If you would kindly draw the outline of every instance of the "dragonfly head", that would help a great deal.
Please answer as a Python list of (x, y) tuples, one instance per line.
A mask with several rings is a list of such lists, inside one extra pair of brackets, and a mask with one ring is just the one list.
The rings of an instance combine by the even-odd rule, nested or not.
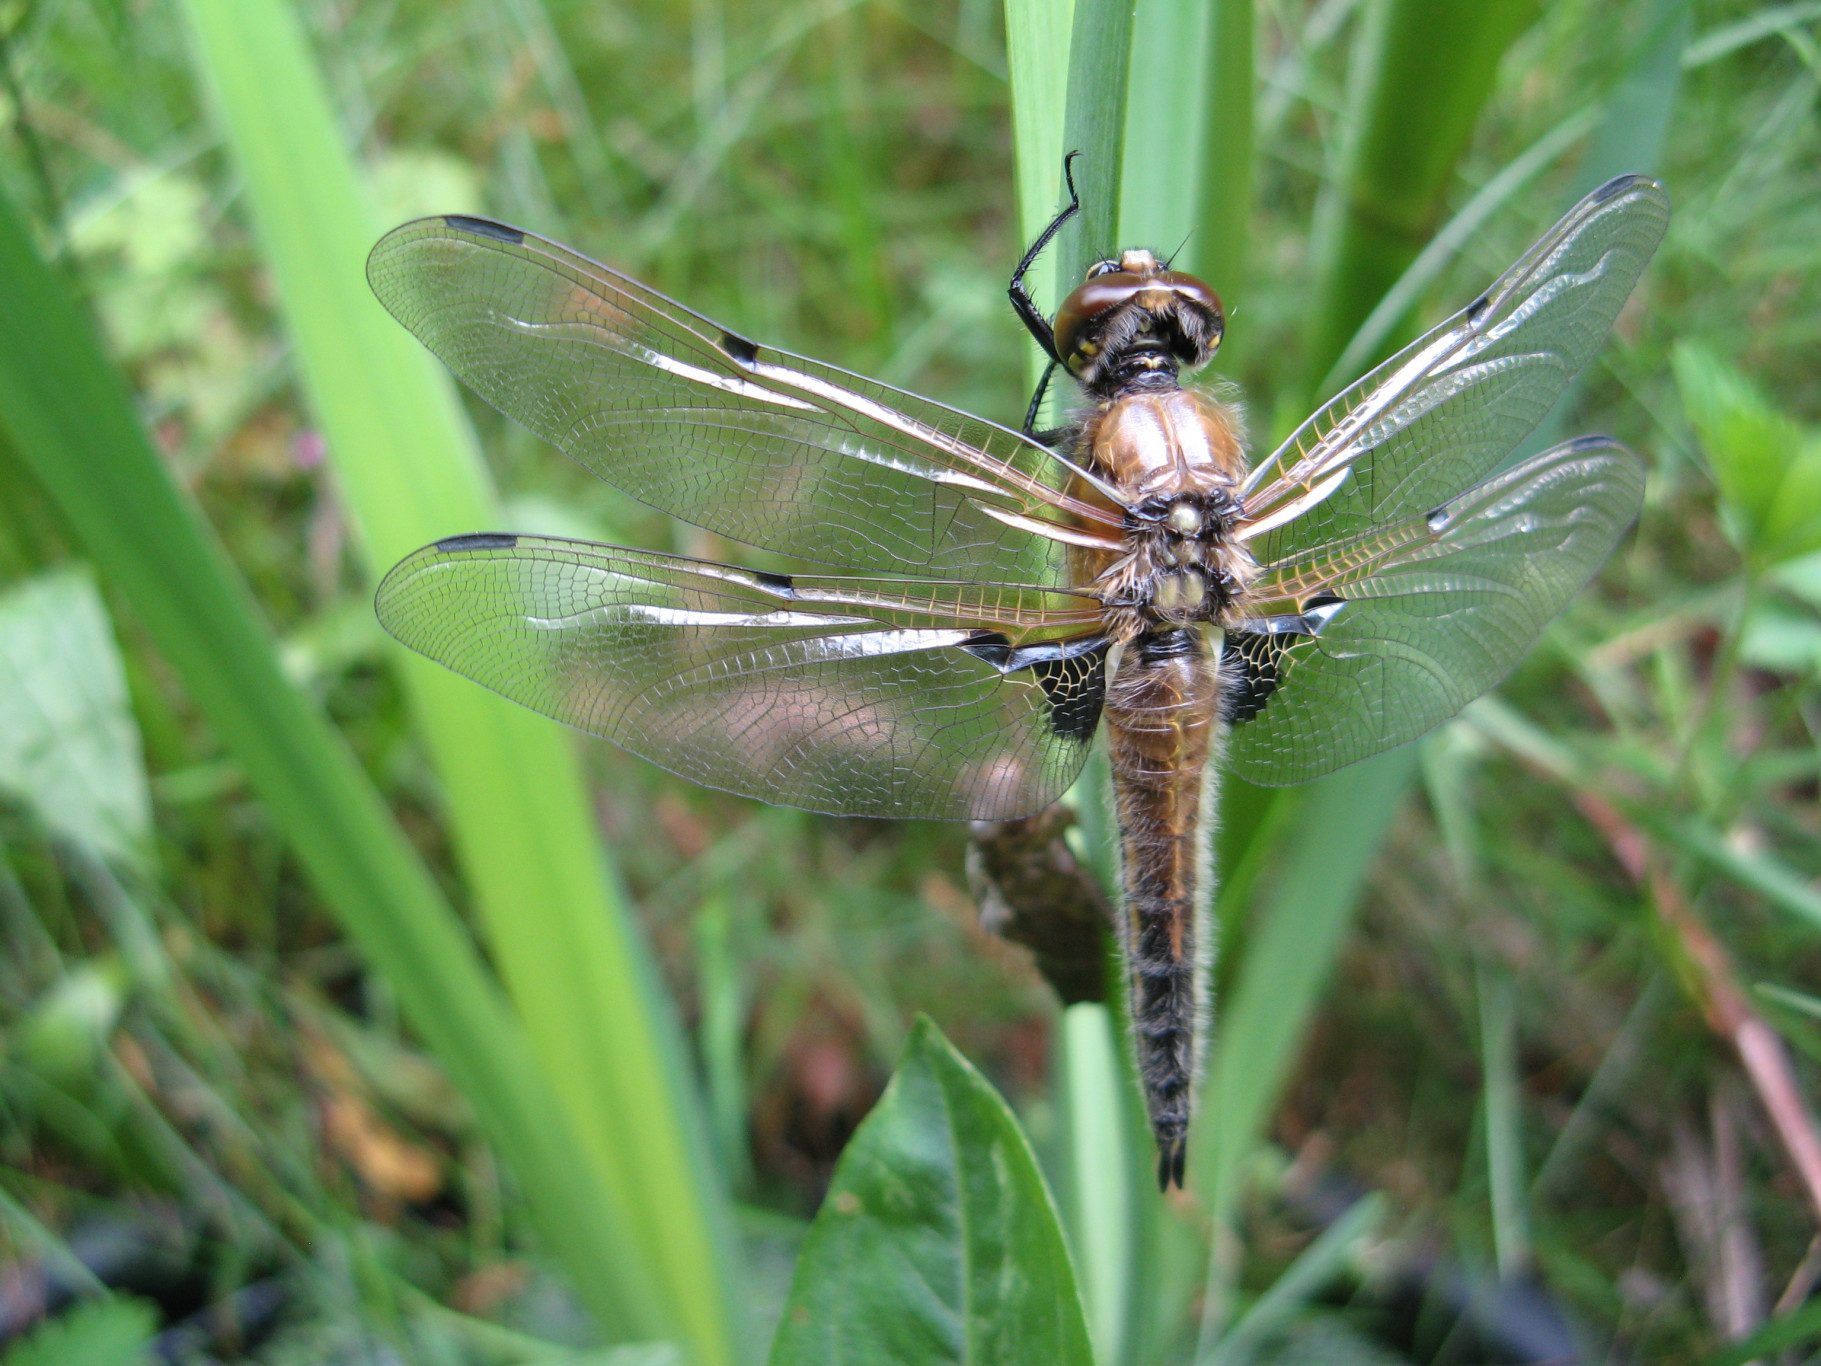
[(1089, 390), (1143, 387), (1146, 375), (1166, 375), (1172, 384), (1180, 368), (1194, 369), (1206, 363), (1218, 347), (1224, 331), (1224, 311), (1215, 291), (1196, 277), (1170, 270), (1147, 250), (1127, 250), (1117, 260), (1105, 259), (1090, 267), (1082, 284), (1061, 303), (1053, 327), (1057, 354), (1068, 371)]

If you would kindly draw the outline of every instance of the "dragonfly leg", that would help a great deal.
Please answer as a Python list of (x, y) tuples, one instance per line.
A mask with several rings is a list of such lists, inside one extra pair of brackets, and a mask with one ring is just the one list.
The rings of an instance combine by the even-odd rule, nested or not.
[(1059, 363), (1051, 325), (1040, 310), (1025, 283), (1025, 276), (1039, 255), (1065, 223), (1079, 211), (1080, 202), (1072, 177), (1072, 160), (1081, 154), (1074, 150), (1065, 156), (1063, 170), (1071, 202), (1056, 215), (1023, 256), (1013, 275), (1007, 291), (1015, 312), (1053, 364)]
[(1036, 437), (1035, 424), (1051, 377), (1057, 366), (1057, 361), (1052, 358), (1047, 363), (1039, 380), (1027, 411), (1022, 430), (1027, 435)]

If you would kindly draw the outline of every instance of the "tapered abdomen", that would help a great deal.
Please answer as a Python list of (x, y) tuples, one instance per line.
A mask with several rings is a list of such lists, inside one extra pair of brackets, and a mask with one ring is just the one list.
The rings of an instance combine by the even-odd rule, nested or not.
[(1219, 713), (1218, 663), (1198, 630), (1184, 629), (1153, 633), (1129, 643), (1108, 692), (1105, 714), (1119, 840), (1123, 901), (1119, 924), (1139, 1071), (1159, 1152), (1159, 1185), (1181, 1184), (1186, 1135), (1207, 1018), (1208, 969), (1213, 949), (1207, 905), (1210, 892), (1214, 798), (1211, 760)]

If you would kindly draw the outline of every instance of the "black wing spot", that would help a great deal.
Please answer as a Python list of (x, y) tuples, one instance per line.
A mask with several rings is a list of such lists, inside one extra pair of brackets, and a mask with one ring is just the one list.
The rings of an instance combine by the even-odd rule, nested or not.
[(1297, 643), (1321, 636), (1332, 621), (1346, 609), (1348, 601), (1336, 594), (1324, 590), (1303, 601), (1300, 614), (1256, 617), (1227, 632), (1222, 658), (1225, 689), (1222, 712), (1229, 723), (1239, 724), (1257, 717), (1281, 682), (1283, 658)]
[(522, 244), (525, 234), (519, 230), (491, 220), (463, 215), (445, 215), (443, 220), (448, 226), (514, 245)]
[(752, 571), (752, 577), (762, 587), (782, 597), (791, 598), (795, 597), (794, 581), (790, 575), (756, 571)]
[(1006, 675), (1028, 669), (1044, 691), (1050, 707), (1050, 731), (1061, 737), (1085, 742), (1093, 736), (1105, 702), (1105, 666), (1108, 643), (1104, 637), (1094, 636), (1016, 647), (1000, 632), (980, 632), (959, 647)]
[(731, 332), (722, 331), (720, 348), (733, 359), (743, 365), (751, 365), (757, 361), (758, 344)]
[(514, 534), (491, 533), (469, 533), (445, 538), (436, 542), (435, 547), (439, 552), (454, 553), (515, 548), (519, 538)]
[(1224, 718), (1231, 724), (1241, 724), (1258, 716), (1280, 683), (1279, 663), (1290, 644), (1301, 636), (1284, 633), (1228, 632), (1223, 661), (1229, 660), (1237, 667), (1225, 672)]
[(1050, 703), (1050, 730), (1057, 736), (1085, 743), (1091, 739), (1097, 727), (1104, 706), (1106, 682), (1105, 670), (1106, 646), (1103, 641), (1094, 652), (1069, 658), (1040, 660), (1031, 666)]

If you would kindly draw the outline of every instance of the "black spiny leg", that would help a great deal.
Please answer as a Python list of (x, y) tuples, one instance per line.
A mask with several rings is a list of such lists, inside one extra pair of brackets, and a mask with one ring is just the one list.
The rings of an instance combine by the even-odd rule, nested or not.
[(1059, 362), (1052, 357), (1047, 362), (1031, 400), (1022, 429), (1027, 436), (1037, 436), (1035, 425), (1050, 379)]
[(1047, 246), (1066, 221), (1079, 211), (1079, 200), (1072, 177), (1072, 160), (1081, 154), (1074, 150), (1064, 157), (1064, 175), (1071, 202), (1056, 215), (1027, 251), (1015, 270), (1008, 289), (1008, 294), (1017, 315), (1054, 365), (1061, 362), (1056, 353), (1052, 328), (1039, 309), (1024, 282), (1025, 275), (1043, 249)]
[(1060, 363), (1055, 347), (1052, 325), (1042, 314), (1024, 282), (1025, 275), (1040, 254), (1070, 217), (1079, 211), (1079, 199), (1072, 177), (1072, 160), (1081, 153), (1073, 151), (1065, 155), (1063, 170), (1071, 202), (1054, 217), (1023, 256), (1013, 274), (1008, 291), (1015, 312), (1049, 360), (1034, 392), (1022, 429), (1026, 435), (1035, 436), (1035, 423), (1053, 371)]

